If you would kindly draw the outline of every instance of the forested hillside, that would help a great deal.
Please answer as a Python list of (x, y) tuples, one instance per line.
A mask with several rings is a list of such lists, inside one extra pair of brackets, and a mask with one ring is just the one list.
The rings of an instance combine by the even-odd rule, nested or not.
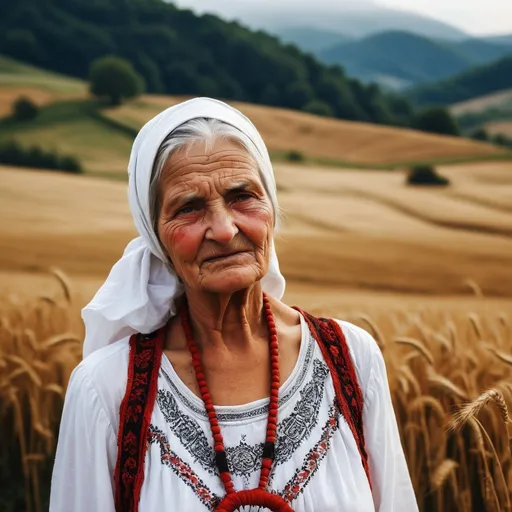
[(456, 103), (492, 93), (498, 91), (512, 88), (512, 57), (508, 57), (488, 65), (478, 67), (449, 79), (438, 82), (413, 89), (410, 94), (411, 99), (416, 103), (421, 105), (430, 104), (440, 104), (444, 105)]
[(107, 54), (114, 54), (129, 59), (145, 79), (148, 92), (172, 94), (202, 95), (305, 110), (346, 119), (388, 124), (409, 125), (412, 117), (411, 108), (406, 100), (385, 95), (377, 86), (366, 86), (346, 76), (340, 67), (324, 65), (292, 46), (284, 45), (276, 38), (259, 31), (255, 32), (210, 15), (199, 16), (159, 0), (24, 0), (20, 2), (0, 0), (0, 53), (52, 70), (83, 78), (87, 76), (92, 60)]

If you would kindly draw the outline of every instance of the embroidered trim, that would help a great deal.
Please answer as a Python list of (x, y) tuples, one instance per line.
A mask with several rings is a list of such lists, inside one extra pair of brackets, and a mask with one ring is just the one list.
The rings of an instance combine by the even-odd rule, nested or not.
[[(318, 420), (318, 415), (324, 392), (325, 381), (329, 374), (329, 369), (326, 364), (316, 358), (313, 362), (313, 371), (311, 379), (300, 391), (300, 398), (295, 405), (292, 413), (278, 424), (275, 461), (274, 467), (289, 460), (298, 447), (309, 437)], [(194, 460), (200, 463), (205, 470), (212, 474), (217, 474), (212, 446), (199, 423), (180, 409), (172, 393), (168, 391), (159, 390), (157, 396), (157, 403), (165, 419), (173, 433)], [(239, 445), (226, 447), (226, 453), (232, 473), (246, 477), (259, 469), (263, 451), (263, 443), (249, 445), (243, 437)]]
[(335, 320), (315, 317), (295, 307), (305, 317), (311, 331), (321, 348), (325, 360), (329, 367), (336, 395), (338, 406), (350, 429), (356, 441), (361, 457), (361, 461), (371, 488), (371, 482), (363, 428), (363, 411), (364, 403), (362, 391), (359, 385), (355, 369), (343, 331)]
[(330, 442), (334, 433), (338, 430), (339, 426), (337, 418), (339, 413), (334, 403), (329, 410), (329, 416), (327, 421), (323, 428), (321, 438), (312, 449), (308, 452), (300, 469), (297, 469), (294, 475), (286, 485), (280, 495), (289, 503), (296, 499), (299, 494), (303, 493), (306, 487), (309, 483), (318, 469), (321, 461), (325, 458), (330, 448)]
[[(305, 379), (312, 360), (315, 346), (315, 340), (309, 331), (307, 342), (307, 346), (305, 358), (299, 375), (291, 389), (285, 395), (279, 399), (279, 406), (281, 407), (288, 402), (302, 385)], [(254, 418), (260, 415), (266, 416), (268, 409), (268, 402), (257, 408), (242, 412), (234, 411), (236, 412), (217, 413), (218, 421), (229, 422), (241, 421)], [(207, 419), (207, 415), (204, 407), (195, 404), (179, 390), (176, 384), (162, 367), (161, 372), (171, 388), (174, 394), (180, 401), (183, 405), (202, 418)]]
[(182, 460), (175, 452), (171, 450), (170, 445), (166, 436), (163, 431), (150, 424), (148, 442), (151, 444), (156, 444), (160, 446), (161, 462), (168, 467), (191, 489), (201, 502), (204, 505), (210, 510), (214, 510), (221, 500), (221, 498), (209, 489), (209, 488), (187, 463)]
[[(268, 492), (281, 496), (290, 503), (303, 493), (328, 453), (332, 437), (339, 428), (338, 418), (339, 413), (335, 400), (329, 409), (329, 416), (322, 429), (321, 437), (311, 450), (307, 453), (300, 468), (296, 470), (293, 476), (280, 492), (269, 488)], [(188, 486), (207, 509), (212, 510), (220, 503), (221, 498), (211, 490), (186, 462), (181, 459), (176, 453), (171, 450), (169, 442), (164, 432), (151, 424), (149, 431), (148, 442), (159, 446), (161, 462), (172, 470), (174, 474)]]
[(148, 432), (157, 390), (157, 382), (162, 352), (165, 327), (148, 335), (133, 335), (130, 340), (130, 350), (128, 370), (128, 381), (125, 395), (120, 408), (120, 419), (118, 435), (118, 456), (114, 475), (115, 489), (115, 504), (117, 512), (137, 512), (140, 494), (144, 478), (144, 465)]

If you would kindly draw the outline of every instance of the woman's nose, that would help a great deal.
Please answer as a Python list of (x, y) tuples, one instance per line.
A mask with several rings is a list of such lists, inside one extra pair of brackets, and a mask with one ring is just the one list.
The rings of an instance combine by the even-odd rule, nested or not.
[(223, 244), (229, 243), (235, 236), (239, 232), (233, 218), (226, 209), (222, 208), (215, 211), (210, 212), (208, 216), (208, 227), (205, 235), (207, 239), (215, 241), (218, 243)]

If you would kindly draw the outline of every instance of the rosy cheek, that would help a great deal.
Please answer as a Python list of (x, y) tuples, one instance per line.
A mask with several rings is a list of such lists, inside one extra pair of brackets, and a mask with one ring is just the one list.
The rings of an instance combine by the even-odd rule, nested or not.
[(269, 229), (271, 229), (273, 222), (273, 216), (271, 210), (264, 208), (249, 208), (244, 211), (237, 212), (236, 219), (235, 221), (246, 235), (255, 243), (261, 243), (263, 238), (267, 234)]
[(169, 252), (181, 258), (182, 257), (186, 259), (191, 258), (196, 254), (199, 248), (202, 238), (200, 226), (194, 225), (183, 225), (174, 228), (169, 234), (167, 239)]

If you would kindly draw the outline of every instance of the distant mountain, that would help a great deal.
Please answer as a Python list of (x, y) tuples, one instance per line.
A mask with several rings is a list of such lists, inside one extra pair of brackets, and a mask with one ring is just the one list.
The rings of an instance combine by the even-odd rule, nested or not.
[(482, 39), (488, 42), (498, 44), (512, 44), (512, 34), (508, 35), (490, 36), (487, 36), (483, 38)]
[(293, 27), (282, 29), (279, 34), (279, 38), (284, 42), (294, 44), (306, 52), (317, 54), (321, 51), (341, 43), (347, 42), (353, 39), (338, 32), (305, 26), (303, 27)]
[(441, 104), (446, 105), (464, 101), (498, 91), (512, 88), (512, 56), (510, 56), (488, 65), (478, 67), (465, 72), (449, 79), (419, 87), (414, 89), (409, 92), (409, 96), (417, 105), (434, 104)]
[[(276, 16), (266, 22), (262, 21), (263, 27), (280, 35), (282, 30), (302, 24), (339, 32), (353, 38), (359, 38), (386, 31), (408, 31), (431, 38), (449, 40), (461, 40), (468, 38), (466, 34), (456, 28), (442, 22), (413, 13), (377, 7), (372, 9), (356, 10), (341, 10), (332, 12), (312, 11), (303, 13), (294, 11), (292, 15), (283, 13), (284, 18)], [(286, 26), (279, 19), (285, 19), (289, 20)]]
[(306, 27), (340, 33), (353, 38), (360, 38), (381, 32), (393, 30), (408, 31), (431, 38), (450, 40), (462, 40), (468, 37), (464, 32), (448, 24), (426, 16), (403, 10), (387, 8), (373, 1), (367, 0), (350, 1), (346, 0), (316, 0), (307, 4), (293, 0), (186, 0), (174, 0), (181, 6), (190, 8), (200, 12), (213, 12), (227, 19), (235, 19), (250, 27), (267, 30), (280, 36), (291, 28)]
[(341, 64), (349, 75), (355, 76), (367, 81), (373, 81), (392, 84), (394, 82), (402, 87), (442, 78), (449, 76), (468, 68), (473, 63), (463, 53), (427, 38), (406, 32), (393, 31), (371, 36), (358, 41), (343, 43), (317, 54), (321, 59), (330, 64)]
[(369, 82), (376, 82), (393, 89), (402, 89), (406, 87), (447, 78), (481, 64), (486, 64), (508, 55), (512, 55), (512, 45), (491, 43), (477, 39), (469, 39), (459, 42), (434, 40), (407, 32), (393, 31), (379, 34), (356, 41), (343, 42), (323, 51), (317, 52), (317, 56), (326, 63), (343, 65), (348, 74)]
[(482, 39), (474, 38), (459, 42), (447, 42), (444, 44), (463, 55), (472, 62), (473, 65), (483, 64), (487, 64), (504, 57), (508, 55), (512, 55), (512, 39), (510, 42), (496, 43)]

